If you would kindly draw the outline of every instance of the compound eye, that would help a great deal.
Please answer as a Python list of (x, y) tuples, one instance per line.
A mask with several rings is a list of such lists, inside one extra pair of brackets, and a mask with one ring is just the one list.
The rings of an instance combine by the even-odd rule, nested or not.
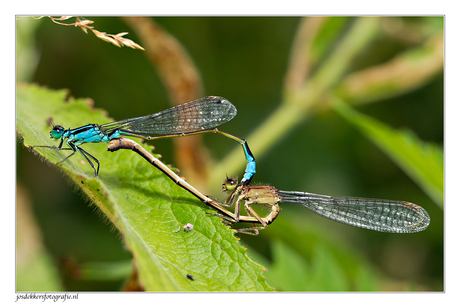
[(50, 133), (50, 137), (56, 139), (57, 139), (61, 138), (63, 134), (65, 129), (61, 126), (60, 125), (55, 125)]
[(238, 183), (238, 180), (235, 178), (227, 178), (222, 185), (222, 190), (225, 191), (231, 191), (235, 189)]

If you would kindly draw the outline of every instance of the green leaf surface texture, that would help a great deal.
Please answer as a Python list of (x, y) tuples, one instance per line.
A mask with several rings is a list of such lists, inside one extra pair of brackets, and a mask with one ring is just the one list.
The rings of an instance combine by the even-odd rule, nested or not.
[[(95, 179), (93, 169), (81, 155), (77, 153), (58, 166), (88, 197), (118, 229), (128, 249), (133, 254), (133, 263), (139, 274), (140, 284), (148, 291), (266, 291), (271, 290), (262, 274), (265, 268), (249, 259), (246, 253), (246, 248), (242, 247), (231, 229), (223, 224), (221, 218), (208, 214), (214, 212), (134, 152), (121, 150), (113, 153), (108, 152), (106, 143), (83, 144), (82, 147), (101, 162), (99, 178)], [(112, 121), (104, 110), (93, 108), (91, 99), (70, 99), (66, 90), (50, 90), (36, 85), (18, 84), (17, 89), (16, 122), (17, 132), (21, 136), (26, 147), (37, 145), (58, 146), (60, 141), (49, 138), (50, 122), (61, 125), (65, 128), (74, 128), (89, 124), (104, 124)], [(73, 152), (44, 148), (32, 148), (46, 162), (57, 163)], [(193, 231), (185, 232), (183, 226), (188, 223), (194, 224)], [(146, 148), (153, 148), (136, 140)], [(159, 111), (152, 106), (152, 113)], [(193, 280), (186, 275), (193, 276)]]

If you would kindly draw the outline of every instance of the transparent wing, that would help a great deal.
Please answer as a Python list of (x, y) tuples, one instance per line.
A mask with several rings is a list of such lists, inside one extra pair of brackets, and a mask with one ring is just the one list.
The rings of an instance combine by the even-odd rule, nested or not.
[(430, 222), (430, 218), (426, 210), (419, 206), (409, 202), (378, 199), (351, 197), (335, 197), (304, 192), (284, 191), (278, 191), (281, 198), (281, 202), (300, 204), (320, 215), (338, 222), (354, 226), (382, 232), (399, 233), (412, 233), (421, 231), (426, 229)]
[(159, 135), (167, 135), (184, 133), (207, 130), (218, 126), (231, 120), (237, 113), (235, 106), (225, 98), (216, 96), (208, 96), (186, 103), (165, 110), (151, 115), (123, 120), (101, 125), (101, 129), (108, 134), (114, 130), (118, 130), (129, 133), (154, 136)]

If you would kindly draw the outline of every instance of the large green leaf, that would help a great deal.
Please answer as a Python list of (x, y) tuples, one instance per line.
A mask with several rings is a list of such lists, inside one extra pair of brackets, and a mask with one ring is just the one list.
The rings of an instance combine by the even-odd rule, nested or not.
[(320, 245), (315, 247), (315, 254), (311, 260), (311, 264), (306, 260), (297, 252), (282, 241), (274, 241), (272, 248), (274, 262), (267, 274), (269, 281), (274, 281), (276, 289), (280, 291), (342, 291), (350, 289), (346, 276), (341, 268), (329, 251)]
[(443, 206), (443, 151), (439, 146), (422, 141), (412, 132), (408, 130), (397, 130), (368, 116), (362, 114), (353, 109), (338, 99), (336, 99), (335, 108), (343, 117), (356, 127), (375, 144), (383, 151), (403, 170), (441, 207)]
[[(209, 214), (211, 210), (187, 192), (176, 185), (166, 176), (132, 151), (107, 152), (106, 144), (84, 144), (84, 148), (100, 160), (101, 166), (98, 180), (94, 176), (94, 172), (81, 155), (77, 154), (58, 166), (98, 207), (116, 227), (120, 232), (128, 248), (133, 254), (141, 285), (150, 291), (256, 291), (271, 290), (262, 274), (264, 268), (247, 257), (245, 248), (241, 247), (232, 230), (223, 224), (220, 218)], [(23, 138), (24, 146), (39, 145), (57, 146), (58, 142), (49, 138), (49, 124), (51, 116), (54, 123), (73, 128), (90, 123), (104, 124), (111, 121), (104, 110), (91, 108), (91, 100), (69, 98), (65, 101), (68, 94), (66, 90), (53, 91), (33, 85), (20, 84), (17, 88), (17, 131)], [(34, 148), (34, 151), (50, 162), (59, 162), (72, 152), (43, 148)], [(195, 225), (192, 231), (186, 232), (181, 228), (187, 223)], [(193, 276), (194, 280), (188, 279), (187, 275)]]
[(58, 291), (63, 291), (64, 289), (60, 280), (59, 274), (55, 263), (53, 263), (52, 258), (42, 243), (42, 235), (38, 226), (32, 214), (32, 203), (26, 191), (21, 185), (17, 185), (16, 204), (16, 292), (45, 292), (49, 290)]
[(377, 281), (381, 279), (368, 261), (360, 255), (359, 248), (355, 249), (344, 233), (344, 240), (338, 236), (336, 230), (332, 230), (324, 223), (323, 218), (307, 216), (300, 213), (305, 210), (292, 211), (287, 204), (280, 204), (283, 208), (282, 216), (278, 218), (276, 222), (269, 226), (260, 236), (270, 238), (271, 254), (271, 262), (256, 254), (252, 249), (249, 253), (254, 260), (267, 265), (267, 282), (278, 291), (373, 291), (378, 290)]

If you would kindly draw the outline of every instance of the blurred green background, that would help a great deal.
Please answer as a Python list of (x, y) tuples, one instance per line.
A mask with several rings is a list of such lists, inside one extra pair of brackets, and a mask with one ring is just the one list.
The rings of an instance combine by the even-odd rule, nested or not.
[[(334, 111), (330, 109), (310, 116), (263, 153), (256, 153), (257, 171), (254, 182), (271, 185), (284, 190), (308, 191), (323, 194), (369, 197), (411, 201), (424, 207), (431, 215), (431, 225), (426, 231), (416, 234), (384, 234), (342, 225), (319, 217), (301, 208), (280, 204), (283, 209), (278, 219), (257, 237), (241, 235), (243, 245), (249, 248), (249, 255), (268, 268), (267, 283), (279, 290), (391, 290), (443, 290), (443, 211), (392, 160)], [(182, 44), (199, 70), (204, 86), (204, 95), (218, 95), (228, 98), (238, 109), (238, 116), (221, 128), (225, 131), (245, 139), (274, 111), (283, 99), (283, 86), (292, 46), (301, 18), (295, 17), (160, 17), (153, 20)], [(143, 51), (116, 47), (72, 27), (59, 26), (47, 19), (17, 18), (18, 81), (36, 83), (52, 89), (68, 88), (72, 97), (93, 99), (95, 107), (106, 109), (112, 118), (121, 119), (154, 113), (170, 107), (168, 94), (156, 70)], [(17, 199), (29, 204), (44, 246), (47, 262), (61, 290), (119, 290), (126, 276), (126, 271), (109, 279), (105, 274), (86, 277), (75, 269), (102, 263), (113, 273), (113, 268), (128, 267), (131, 258), (116, 231), (102, 219), (81, 193), (75, 190), (57, 169), (42, 162), (18, 142), (17, 149)], [(358, 111), (398, 129), (408, 128), (422, 140), (443, 146), (443, 75), (441, 70), (419, 88), (407, 93), (356, 107)], [(352, 63), (351, 71), (386, 62), (399, 53), (421, 43), (414, 38), (400, 39), (381, 33)], [(121, 19), (113, 17), (86, 17), (94, 21), (95, 29), (109, 33), (131, 32), (125, 36), (140, 44), (137, 34)], [(238, 145), (220, 136), (210, 135), (203, 138), (213, 160), (218, 161)], [(441, 17), (397, 19), (407, 27), (426, 29), (443, 27)], [(178, 166), (180, 162), (175, 162), (171, 139), (153, 143), (165, 162)], [(220, 183), (207, 191), (215, 193)], [(81, 118), (81, 125), (88, 124)], [(351, 17), (346, 23), (354, 23)]]

